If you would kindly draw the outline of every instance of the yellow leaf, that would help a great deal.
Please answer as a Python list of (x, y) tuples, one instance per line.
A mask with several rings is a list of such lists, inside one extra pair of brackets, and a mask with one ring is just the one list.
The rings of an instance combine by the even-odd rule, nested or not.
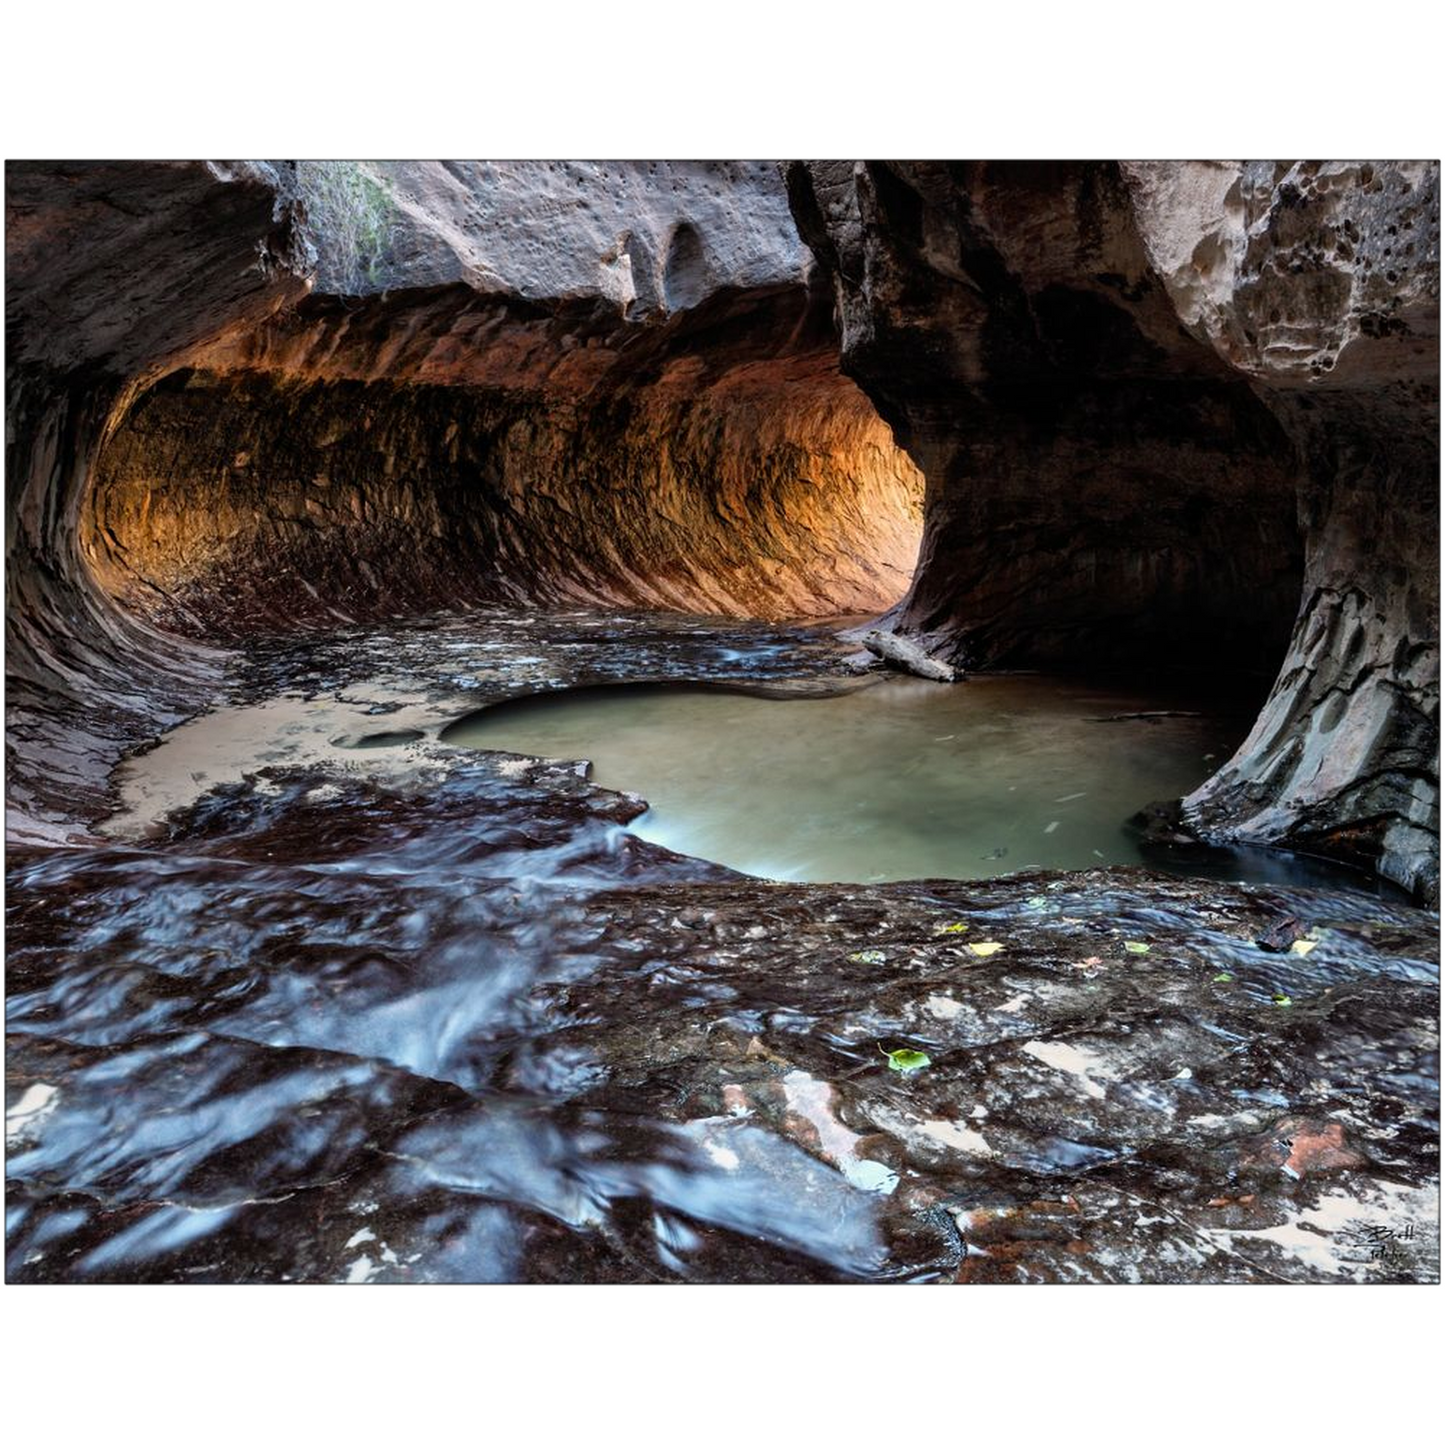
[(969, 950), (978, 957), (987, 957), (1001, 950), (1004, 944), (994, 941), (984, 941), (976, 943), (972, 943), (968, 945)]
[(1316, 941), (1304, 938), (1293, 941), (1290, 949), (1290, 953), (1300, 956), (1308, 955), (1317, 945)]

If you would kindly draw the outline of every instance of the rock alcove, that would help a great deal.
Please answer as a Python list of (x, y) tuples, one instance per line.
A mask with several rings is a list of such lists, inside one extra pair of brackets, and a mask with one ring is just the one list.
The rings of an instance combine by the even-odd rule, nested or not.
[[(1301, 850), (1382, 876), (1424, 906), (1438, 898), (1438, 169), (1431, 164), (83, 163), (7, 168), (9, 1070), (18, 1087), (10, 1260), (18, 1278), (1381, 1278), (1348, 1231), (1435, 1209), (1427, 1091), (1435, 981), (1431, 916), (1396, 902), (1100, 869), (963, 883), (771, 886), (623, 833), (643, 805), (554, 762), (463, 754), (435, 737), (480, 703), (611, 682), (705, 682), (794, 695), (855, 684), (833, 617), (867, 620), (961, 670), (1221, 667), (1259, 677), (1262, 706), (1240, 749), (1160, 824), (1171, 836)], [(101, 1149), (116, 1067), (133, 1080), (123, 1149)], [(1151, 1242), (1127, 1222), (1165, 1198), (1176, 1227)], [(157, 1109), (196, 1128), (159, 1144), (142, 1122)], [(916, 1079), (878, 1062), (905, 1047), (932, 1061)], [(1388, 1277), (1429, 1277), (1434, 1258), (1410, 1258)]]

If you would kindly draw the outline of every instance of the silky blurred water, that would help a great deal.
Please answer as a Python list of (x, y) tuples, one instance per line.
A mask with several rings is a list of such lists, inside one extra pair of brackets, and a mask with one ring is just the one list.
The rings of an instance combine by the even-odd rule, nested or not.
[(779, 700), (708, 687), (611, 687), (533, 698), (488, 709), (449, 728), (443, 738), (460, 745), (593, 762), (593, 779), (604, 787), (641, 794), (651, 805), (632, 830), (648, 840), (758, 876), (810, 882), (891, 881), (919, 877), (984, 878), (1029, 867), (1072, 868), (1147, 861), (1124, 821), (1148, 803), (1185, 796), (1224, 761), (1244, 734), (1238, 712), (1109, 720), (1119, 713), (1180, 709), (1180, 702), (1134, 689), (1034, 676), (998, 676), (947, 686), (899, 677), (837, 697)]
[[(1344, 1245), (1295, 1228), (1294, 1176), (1271, 1169), (1246, 1247), (1180, 1254), (1178, 1211), (1216, 1194), (1220, 1142), (1318, 1114), (1371, 1160), (1344, 1176), (1356, 1222), (1395, 1226), (1407, 1195), (1422, 1238), (1434, 1236), (1437, 921), (1392, 902), (1338, 891), (1306, 861), (1257, 849), (1145, 860), (1186, 871), (1309, 885), (1233, 891), (1130, 871), (860, 887), (850, 880), (1138, 860), (1123, 821), (1145, 802), (1179, 795), (1221, 763), (1255, 714), (1212, 688), (1011, 676), (946, 688), (894, 676), (836, 699), (769, 700), (737, 689), (820, 687), (836, 663), (792, 637), (706, 622), (528, 614), (391, 635), (371, 632), (269, 662), (264, 699), (342, 697), (353, 715), (334, 729), (318, 705), (310, 751), (264, 730), (235, 755), (184, 767), (186, 806), (143, 837), (92, 848), (12, 848), (7, 857), (7, 1279), (28, 1281), (799, 1280), (1002, 1278), (1252, 1278), (1259, 1231), (1308, 1241), (1309, 1257), (1267, 1254), (1265, 1278), (1334, 1277)], [(586, 784), (575, 769), (421, 742), (439, 714), (408, 718), (396, 702), (428, 696), (440, 656), (451, 703), (484, 687), (556, 689), (447, 731), (447, 741), (596, 760), (598, 781), (649, 797), (653, 810)], [(582, 694), (565, 683), (725, 676), (735, 689), (617, 686)], [(1041, 1228), (1034, 1200), (1056, 1198), (1065, 1180), (1081, 1206), (1063, 1235)], [(706, 856), (766, 874), (850, 879), (837, 889), (777, 886), (727, 874)], [(1289, 918), (1316, 946), (1280, 955), (1254, 941)], [(892, 1071), (884, 1054), (903, 1044), (929, 1053), (921, 1074)], [(356, 749), (417, 744), (397, 770)], [(1222, 1230), (1220, 1210), (1200, 1202), (1186, 1230)], [(1438, 1266), (1425, 1252), (1394, 1274), (1429, 1279)], [(1203, 716), (1091, 721), (1162, 708)], [(1088, 1056), (1098, 1078), (1060, 1067)]]

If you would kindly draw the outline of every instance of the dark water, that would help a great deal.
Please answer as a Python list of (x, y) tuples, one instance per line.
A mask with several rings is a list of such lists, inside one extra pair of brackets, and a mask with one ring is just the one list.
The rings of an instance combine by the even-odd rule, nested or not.
[[(777, 700), (711, 687), (612, 687), (533, 698), (486, 710), (448, 729), (446, 742), (592, 763), (596, 783), (643, 796), (651, 807), (632, 827), (639, 837), (761, 877), (812, 882), (880, 882), (922, 877), (983, 878), (1033, 867), (1073, 869), (1112, 864), (1148, 864), (1217, 876), (1303, 882), (1350, 881), (1352, 874), (1256, 852), (1168, 854), (1144, 842), (1125, 821), (1146, 805), (1190, 793), (1229, 756), (1248, 721), (1233, 707), (1124, 687), (1033, 676), (999, 676), (949, 687), (898, 677), (834, 698)], [(1196, 716), (1120, 717), (1163, 710)]]

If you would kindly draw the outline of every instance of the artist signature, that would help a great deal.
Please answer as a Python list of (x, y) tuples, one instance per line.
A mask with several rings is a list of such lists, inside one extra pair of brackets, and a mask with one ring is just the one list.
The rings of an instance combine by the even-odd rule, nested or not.
[(1348, 1236), (1353, 1247), (1366, 1251), (1370, 1260), (1402, 1268), (1410, 1262), (1410, 1249), (1415, 1239), (1415, 1227), (1412, 1222), (1399, 1229), (1381, 1225), (1360, 1225), (1349, 1231)]

